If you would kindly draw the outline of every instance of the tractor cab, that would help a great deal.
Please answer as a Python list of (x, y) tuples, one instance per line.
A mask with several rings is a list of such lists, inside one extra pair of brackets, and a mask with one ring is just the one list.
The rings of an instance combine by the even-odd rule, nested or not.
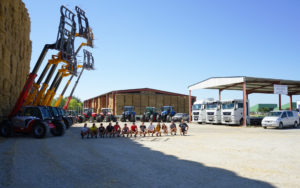
[(169, 122), (173, 119), (172, 118), (176, 113), (173, 107), (174, 106), (163, 106), (161, 110), (162, 110), (160, 119), (164, 122)]
[(133, 121), (131, 122), (135, 121), (135, 115), (134, 106), (124, 106), (123, 108), (123, 112), (121, 117), (121, 121), (124, 122), (126, 122), (127, 118), (129, 121)]

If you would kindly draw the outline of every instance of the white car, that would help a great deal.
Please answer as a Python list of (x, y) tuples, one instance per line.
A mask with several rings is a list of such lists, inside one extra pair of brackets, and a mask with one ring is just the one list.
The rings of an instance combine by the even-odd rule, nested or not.
[(264, 117), (262, 121), (262, 126), (263, 128), (272, 127), (276, 127), (281, 129), (285, 127), (292, 126), (297, 127), (299, 123), (299, 119), (298, 112), (294, 111), (286, 110), (282, 110), (280, 111), (273, 111), (268, 114), (268, 116)]

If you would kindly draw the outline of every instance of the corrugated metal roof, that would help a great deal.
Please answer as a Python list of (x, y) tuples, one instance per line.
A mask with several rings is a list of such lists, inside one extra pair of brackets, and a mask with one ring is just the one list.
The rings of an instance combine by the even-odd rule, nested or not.
[(295, 95), (300, 94), (300, 81), (294, 80), (289, 80), (270, 78), (249, 77), (243, 76), (238, 76), (236, 77), (213, 77), (197, 83), (189, 86), (188, 88), (189, 90), (204, 89), (209, 89), (232, 90), (242, 90), (243, 88), (243, 84), (245, 81), (246, 85), (246, 90), (248, 94), (253, 93), (274, 93), (274, 84), (287, 85), (288, 87), (288, 94), (291, 95)]

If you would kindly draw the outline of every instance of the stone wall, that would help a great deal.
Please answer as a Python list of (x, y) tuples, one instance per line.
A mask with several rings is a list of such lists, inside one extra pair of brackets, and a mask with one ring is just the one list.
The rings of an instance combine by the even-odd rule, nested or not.
[(28, 12), (24, 4), (21, 0), (0, 0), (0, 120), (6, 117), (11, 111), (23, 87), (30, 68), (31, 49), (30, 30), (30, 20)]

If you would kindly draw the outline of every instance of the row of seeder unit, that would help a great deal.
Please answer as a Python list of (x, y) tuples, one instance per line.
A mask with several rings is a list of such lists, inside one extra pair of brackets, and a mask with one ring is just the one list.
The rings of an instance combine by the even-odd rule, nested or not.
[[(83, 63), (80, 65), (77, 61), (76, 57), (82, 47), (85, 46), (93, 48), (93, 41), (94, 37), (87, 18), (84, 11), (77, 6), (75, 8), (77, 15), (77, 25), (75, 20), (76, 14), (64, 6), (60, 6), (60, 20), (56, 42), (52, 44), (46, 44), (43, 49), (32, 71), (29, 75), (13, 109), (8, 118), (8, 119), (2, 122), (0, 128), (0, 135), (7, 137), (12, 135), (15, 133), (28, 133), (37, 138), (42, 138), (46, 136), (49, 130), (55, 136), (60, 136), (64, 134), (66, 128), (72, 125), (73, 121), (67, 117), (64, 110), (68, 108), (69, 101), (70, 101), (80, 78), (84, 70), (94, 70), (94, 60), (92, 55), (93, 54), (83, 48)], [(58, 107), (64, 95), (74, 76), (78, 77), (63, 109), (59, 108)], [(64, 77), (70, 77), (67, 83), (55, 104), (51, 106), (52, 101)], [(52, 55), (39, 76), (37, 74), (49, 49), (58, 51), (57, 55)], [(80, 37), (86, 40), (86, 42), (81, 43), (75, 52), (74, 47), (74, 43), (76, 37)], [(62, 63), (61, 68), (56, 71), (57, 68), (60, 63)], [(53, 79), (52, 78), (55, 72), (57, 73)], [(77, 70), (81, 68), (79, 75)], [(51, 78), (52, 82), (48, 88)]]

